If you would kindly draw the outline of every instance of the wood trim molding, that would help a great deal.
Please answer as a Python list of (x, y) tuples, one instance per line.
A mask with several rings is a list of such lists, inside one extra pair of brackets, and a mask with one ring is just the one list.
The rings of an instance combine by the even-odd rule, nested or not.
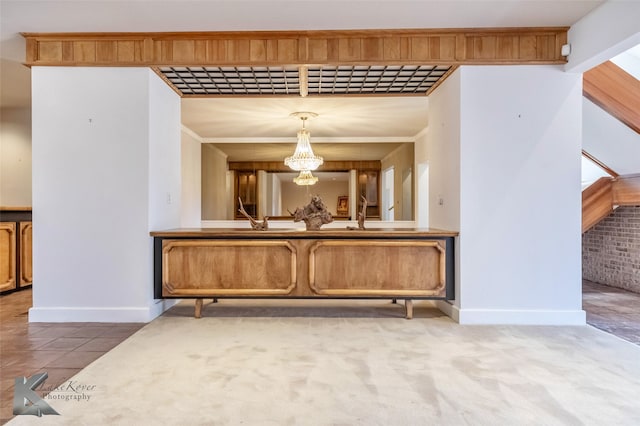
[(585, 189), (582, 193), (582, 231), (583, 233), (590, 229), (614, 211), (614, 206), (631, 206), (640, 205), (640, 174), (631, 174), (629, 175), (619, 176), (615, 178), (603, 177)]
[(0, 291), (4, 291), (14, 289), (16, 286), (16, 222), (1, 222), (0, 227)]
[(640, 81), (610, 61), (608, 61), (590, 70), (583, 75), (583, 93), (585, 97), (636, 132), (640, 134)]
[(32, 246), (33, 238), (32, 239), (33, 232), (32, 221), (19, 223), (20, 253), (20, 269), (19, 286), (21, 287), (29, 285), (33, 283), (33, 272), (32, 257), (33, 245)]
[[(354, 170), (381, 170), (381, 162), (378, 160), (371, 160), (369, 161), (326, 161), (314, 172), (330, 172)], [(294, 172), (281, 161), (266, 161), (262, 162), (254, 161), (247, 162), (228, 162), (228, 170), (233, 171), (250, 171), (263, 170), (269, 172)]]
[(629, 206), (640, 205), (640, 174), (628, 175), (620, 176), (613, 180), (612, 186), (613, 194), (613, 204), (620, 206), (624, 205)]
[(585, 232), (594, 226), (613, 211), (612, 178), (608, 177), (603, 177), (582, 191), (582, 232)]
[(586, 151), (582, 149), (582, 155), (587, 158), (613, 177), (615, 177), (614, 178), (619, 176), (619, 174), (617, 173), (602, 162)]
[[(370, 240), (363, 241), (355, 240), (324, 240), (313, 243), (310, 248), (308, 263), (309, 287), (315, 294), (323, 296), (348, 297), (423, 297), (443, 296), (446, 286), (446, 250), (441, 241), (392, 241)], [(418, 271), (416, 265), (427, 262), (428, 257), (435, 257), (436, 266), (431, 275), (424, 274), (425, 271)], [(381, 288), (365, 285), (355, 285), (344, 276), (353, 276), (365, 277), (367, 283), (377, 280)], [(373, 249), (385, 247), (385, 259), (366, 259)], [(390, 259), (391, 263), (398, 265), (404, 260), (407, 264), (414, 265), (409, 268), (400, 268), (394, 271), (389, 269), (384, 261)], [(345, 262), (338, 266), (329, 260), (341, 259)], [(357, 252), (364, 257), (353, 257)], [(398, 288), (398, 285), (404, 286), (408, 288)], [(411, 259), (403, 259), (407, 255)], [(319, 263), (318, 257), (323, 258)]]
[[(209, 296), (213, 294), (220, 296), (281, 296), (290, 294), (297, 285), (297, 249), (287, 241), (225, 240), (164, 240), (162, 248), (162, 278), (163, 296)], [(269, 260), (271, 267), (285, 273), (289, 276), (288, 282), (281, 282), (281, 276), (266, 276), (260, 272), (263, 270), (252, 263), (256, 260), (255, 256), (261, 257), (261, 261)], [(247, 282), (237, 285), (242, 275), (251, 285), (246, 287)], [(267, 285), (267, 287), (253, 286), (253, 284)], [(276, 250), (284, 248), (284, 253)]]
[(405, 65), (424, 64), (456, 65), (471, 64), (564, 64), (567, 59), (561, 55), (561, 46), (567, 43), (568, 27), (538, 27), (534, 28), (430, 29), (338, 30), (312, 31), (181, 32), (65, 33), (21, 33), (26, 41), (26, 66), (198, 66), (299, 65), (348, 64), (401, 64)]
[(28, 206), (0, 206), (0, 212), (4, 211), (9, 212), (30, 212), (32, 211), (32, 207)]

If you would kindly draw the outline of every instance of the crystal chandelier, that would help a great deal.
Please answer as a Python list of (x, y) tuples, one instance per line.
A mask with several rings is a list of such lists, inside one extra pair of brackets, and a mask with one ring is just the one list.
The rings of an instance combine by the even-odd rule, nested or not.
[(284, 163), (287, 166), (296, 171), (305, 171), (309, 172), (316, 169), (323, 164), (323, 158), (314, 154), (309, 141), (310, 134), (305, 127), (306, 120), (311, 117), (316, 117), (317, 114), (310, 112), (295, 112), (290, 115), (300, 118), (302, 121), (302, 128), (297, 134), (297, 145), (294, 153), (292, 156), (285, 158)]
[(294, 183), (298, 185), (313, 185), (318, 181), (317, 177), (313, 176), (310, 170), (302, 170), (298, 176), (293, 179)]

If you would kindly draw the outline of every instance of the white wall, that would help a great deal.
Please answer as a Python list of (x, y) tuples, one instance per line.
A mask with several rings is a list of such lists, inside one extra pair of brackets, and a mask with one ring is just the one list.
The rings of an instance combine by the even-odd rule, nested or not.
[(180, 98), (163, 80), (151, 74), (148, 80), (148, 101), (149, 119), (147, 124), (149, 131), (149, 203), (149, 230), (159, 230), (179, 226), (182, 206), (181, 199), (181, 176), (182, 170), (181, 151), (182, 147), (180, 117), (181, 117)]
[(620, 175), (640, 173), (640, 135), (608, 113), (587, 99), (583, 97), (583, 149), (605, 164)]
[(268, 200), (268, 215), (274, 216), (278, 216), (283, 215), (282, 204), (282, 197), (281, 188), (282, 182), (279, 178), (278, 173), (270, 173), (269, 183), (269, 187), (268, 189), (271, 196)]
[(0, 113), (0, 206), (26, 207), (31, 206), (32, 201), (31, 186), (32, 181), (31, 174), (31, 110), (27, 108), (1, 108)]
[(633, 76), (638, 80), (640, 80), (640, 42), (636, 46), (612, 58), (611, 57), (611, 61), (626, 72)]
[(228, 179), (227, 156), (221, 151), (211, 144), (201, 144), (201, 152), (202, 158), (201, 167), (201, 194), (202, 210), (201, 215), (203, 220), (225, 220), (232, 219), (235, 212), (233, 212), (233, 186), (228, 186)]
[(460, 172), (460, 235), (458, 247), (460, 257), (459, 322), (466, 323), (585, 324), (585, 315), (581, 308), (581, 213), (580, 168), (582, 80), (580, 75), (564, 73), (561, 67), (549, 66), (494, 67), (461, 67), (460, 72), (461, 95)]
[[(405, 143), (384, 157), (381, 161), (381, 170), (383, 171), (391, 167), (394, 167), (394, 180), (393, 187), (394, 197), (393, 204), (394, 208), (392, 212), (396, 220), (413, 220), (413, 211), (407, 212), (405, 217), (404, 207), (405, 203), (403, 188), (403, 177), (408, 172), (414, 173), (414, 143)], [(412, 184), (409, 193), (410, 198), (406, 204), (413, 206), (413, 201), (414, 185)], [(386, 208), (381, 203), (382, 209)]]
[[(420, 188), (417, 193), (419, 221), (418, 225), (423, 226), (422, 221), (424, 217), (428, 218), (427, 223), (430, 228), (442, 229), (456, 231), (460, 231), (460, 133), (461, 71), (456, 69), (429, 98), (429, 125), (416, 142), (416, 152), (417, 184)], [(455, 257), (454, 272), (455, 276), (456, 300), (449, 302), (459, 307), (458, 295), (461, 287), (460, 274), (460, 251), (458, 247), (458, 237), (454, 242)], [(438, 302), (438, 307), (450, 316), (458, 319), (448, 302)], [(428, 188), (422, 188), (426, 184)]]
[(458, 70), (448, 77), (429, 98), (430, 111), (429, 122), (426, 135), (426, 145), (420, 155), (420, 160), (427, 159), (429, 166), (429, 214), (429, 227), (456, 231), (460, 231), (460, 140), (461, 72)]
[(201, 221), (201, 200), (202, 196), (201, 187), (201, 142), (189, 132), (183, 129), (181, 133), (181, 174), (182, 178), (181, 195), (181, 227), (200, 227)]
[(605, 2), (572, 26), (568, 33), (568, 41), (571, 45), (571, 50), (566, 67), (568, 72), (582, 73), (602, 63), (640, 43), (640, 2), (623, 0), (624, 1), (615, 0)]
[(151, 320), (165, 308), (165, 302), (153, 300), (152, 240), (148, 232), (153, 229), (179, 226), (180, 198), (180, 147), (179, 98), (149, 69), (33, 67), (32, 72), (33, 106), (33, 184), (34, 266), (33, 307), (30, 311), (30, 321), (56, 321), (143, 322)]

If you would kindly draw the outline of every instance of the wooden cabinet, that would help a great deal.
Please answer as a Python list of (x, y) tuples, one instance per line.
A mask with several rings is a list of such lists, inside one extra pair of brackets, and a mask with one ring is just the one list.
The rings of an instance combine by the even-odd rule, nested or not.
[(16, 289), (16, 224), (9, 222), (0, 222), (0, 291), (4, 291)]
[(33, 281), (32, 274), (32, 231), (31, 210), (28, 208), (0, 208), (0, 292), (6, 292), (26, 287), (31, 285)]
[(20, 287), (31, 285), (33, 281), (32, 248), (32, 222), (19, 222), (19, 263), (20, 267), (19, 282)]
[(151, 232), (154, 239), (154, 293), (156, 298), (213, 298), (236, 297), (335, 298), (437, 299), (448, 300), (454, 299), (454, 232), (404, 229), (353, 231), (342, 229), (330, 229), (317, 231), (285, 230), (255, 231), (246, 229), (192, 229)]

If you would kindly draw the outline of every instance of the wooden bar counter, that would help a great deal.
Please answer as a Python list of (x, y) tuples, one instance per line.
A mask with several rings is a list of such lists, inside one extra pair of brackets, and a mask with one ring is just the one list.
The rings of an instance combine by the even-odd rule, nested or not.
[(294, 229), (277, 229), (262, 231), (247, 229), (180, 229), (150, 232), (154, 238), (155, 298), (196, 298), (196, 317), (200, 316), (203, 298), (354, 298), (406, 299), (407, 317), (411, 317), (411, 299), (431, 299), (450, 300), (454, 298), (454, 239), (456, 232), (422, 229), (372, 229), (362, 230), (332, 229), (309, 231)]

